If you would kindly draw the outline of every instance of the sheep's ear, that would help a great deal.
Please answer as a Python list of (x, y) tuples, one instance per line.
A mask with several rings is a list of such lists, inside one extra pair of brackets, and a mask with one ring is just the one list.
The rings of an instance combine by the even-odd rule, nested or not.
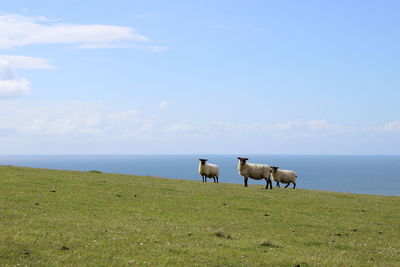
[(208, 161), (208, 159), (204, 159), (204, 161)]
[(240, 160), (241, 158), (242, 157), (238, 157), (236, 158)]
[(244, 158), (244, 160), (248, 160), (248, 158)]

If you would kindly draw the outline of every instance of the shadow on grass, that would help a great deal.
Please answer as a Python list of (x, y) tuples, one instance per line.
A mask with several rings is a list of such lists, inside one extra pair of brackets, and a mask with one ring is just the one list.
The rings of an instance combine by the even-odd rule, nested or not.
[(221, 230), (216, 232), (215, 231), (214, 235), (220, 238), (232, 239), (232, 236), (230, 235), (225, 233), (225, 232)]
[(278, 245), (273, 243), (274, 242), (268, 241), (262, 241), (264, 242), (260, 243), (260, 246), (265, 247), (275, 248), (279, 248), (282, 247)]
[(94, 173), (103, 173), (100, 171), (96, 170), (92, 170), (87, 172)]

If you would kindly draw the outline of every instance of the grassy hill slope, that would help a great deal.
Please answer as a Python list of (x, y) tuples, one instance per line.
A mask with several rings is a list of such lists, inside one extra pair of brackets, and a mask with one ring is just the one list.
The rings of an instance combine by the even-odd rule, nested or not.
[(0, 265), (58, 266), (191, 265), (263, 266), (267, 265), (290, 266), (314, 266), (319, 264), (329, 266), (400, 266), (400, 197), (393, 197), (349, 194), (306, 190), (279, 189), (265, 190), (262, 185), (245, 188), (237, 184), (217, 184), (139, 176), (66, 171), (0, 166)]

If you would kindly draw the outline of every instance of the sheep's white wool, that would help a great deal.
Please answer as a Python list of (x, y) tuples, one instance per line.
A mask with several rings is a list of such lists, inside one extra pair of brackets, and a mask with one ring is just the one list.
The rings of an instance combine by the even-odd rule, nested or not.
[(291, 170), (283, 170), (277, 169), (274, 171), (272, 171), (272, 177), (274, 181), (284, 183), (286, 184), (291, 183), (296, 184), (296, 180), (297, 176), (296, 172), (295, 172)]
[(248, 158), (244, 158), (238, 157), (239, 160), (238, 165), (238, 173), (244, 177), (244, 186), (247, 187), (248, 179), (249, 178), (257, 180), (260, 180), (265, 179), (267, 183), (266, 185), (266, 189), (268, 189), (268, 185), (270, 185), (270, 189), (272, 189), (272, 183), (270, 178), (271, 170), (270, 166), (263, 164), (259, 164), (247, 163)]
[(206, 176), (208, 178), (217, 177), (218, 179), (219, 175), (219, 169), (218, 165), (213, 164), (209, 163), (205, 163), (203, 166), (200, 161), (199, 164), (198, 172), (202, 177), (203, 175)]
[(270, 177), (270, 168), (268, 165), (262, 164), (255, 164), (249, 163), (241, 164), (240, 160), (239, 159), (238, 166), (238, 173), (246, 178), (251, 178), (256, 180), (267, 179)]

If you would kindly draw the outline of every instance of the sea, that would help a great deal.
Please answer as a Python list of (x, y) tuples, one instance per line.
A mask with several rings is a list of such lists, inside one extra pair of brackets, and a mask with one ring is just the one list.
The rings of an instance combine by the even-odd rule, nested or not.
[[(219, 164), (220, 172), (219, 181), (225, 183), (234, 183), (243, 186), (243, 177), (238, 174), (237, 165), (237, 156), (243, 156), (248, 157), (250, 163), (260, 163), (272, 166), (278, 166), (282, 169), (295, 170), (298, 175), (296, 188), (341, 192), (395, 196), (400, 196), (400, 155), (369, 155), (365, 156), (355, 155), (0, 155), (0, 165), (7, 165), (54, 169), (85, 171), (96, 170), (103, 172), (163, 177), (177, 179), (184, 179), (202, 181), (201, 177), (197, 172), (199, 158), (207, 158), (209, 163)], [(265, 181), (257, 181), (249, 179), (249, 184), (265, 184)]]

